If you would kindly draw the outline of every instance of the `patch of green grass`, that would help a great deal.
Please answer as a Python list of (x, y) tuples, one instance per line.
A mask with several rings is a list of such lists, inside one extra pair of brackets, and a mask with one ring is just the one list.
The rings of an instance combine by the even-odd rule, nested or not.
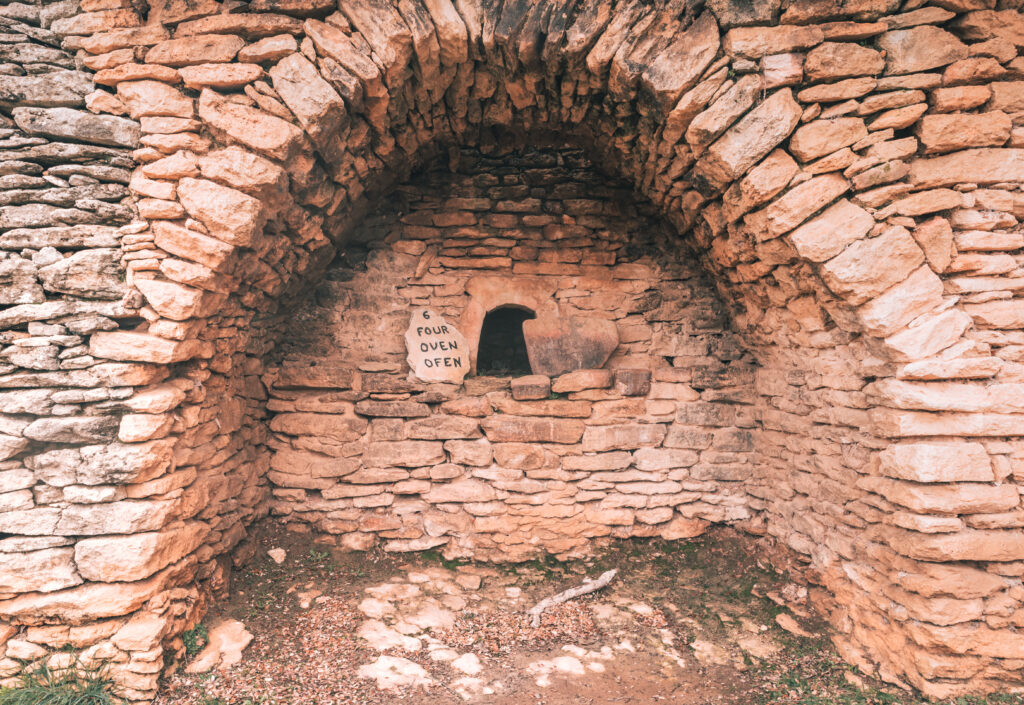
[(186, 652), (189, 656), (193, 656), (199, 653), (209, 642), (209, 637), (207, 627), (202, 624), (198, 624), (194, 627), (184, 632), (182, 636)]
[(0, 688), (0, 705), (118, 705), (124, 702), (116, 695), (114, 686), (103, 669), (51, 669), (44, 665), (22, 673), (18, 688)]
[(330, 563), (331, 557), (329, 551), (323, 550), (318, 550), (315, 548), (311, 548), (305, 558), (306, 562), (312, 566), (319, 567), (324, 567)]
[(467, 561), (455, 559), (446, 559), (438, 549), (431, 549), (421, 552), (420, 557), (424, 563), (434, 563), (439, 564), (444, 568), (448, 570), (454, 570), (458, 567), (467, 563)]

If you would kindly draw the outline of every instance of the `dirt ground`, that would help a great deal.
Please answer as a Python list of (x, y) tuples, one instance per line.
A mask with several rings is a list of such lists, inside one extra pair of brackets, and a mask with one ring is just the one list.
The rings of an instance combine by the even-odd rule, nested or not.
[[(231, 598), (203, 621), (210, 626), (225, 618), (239, 619), (255, 637), (239, 664), (228, 670), (192, 675), (180, 671), (166, 681), (157, 705), (366, 705), (401, 702), (419, 705), (658, 705), (863, 704), (919, 705), (924, 700), (854, 674), (835, 654), (824, 627), (806, 604), (806, 590), (756, 560), (760, 550), (750, 537), (722, 528), (690, 542), (633, 539), (615, 542), (592, 560), (561, 563), (545, 559), (511, 566), (444, 561), (436, 552), (406, 555), (344, 553), (315, 543), (308, 537), (267, 529), (259, 531), (257, 558), (235, 576)], [(524, 613), (540, 600), (615, 568), (619, 573), (606, 588), (546, 611), (536, 629)], [(1024, 704), (1020, 695), (952, 700), (951, 705)], [(197, 629), (189, 641), (193, 653), (204, 645), (206, 626)], [(286, 558), (278, 565), (266, 552), (283, 548)]]

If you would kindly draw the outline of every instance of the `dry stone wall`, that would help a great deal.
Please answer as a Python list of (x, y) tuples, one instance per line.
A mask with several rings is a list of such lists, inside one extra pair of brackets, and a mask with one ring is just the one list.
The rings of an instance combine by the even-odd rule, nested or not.
[[(132, 701), (151, 698), (163, 663), (249, 551), (245, 527), (272, 507), (270, 406), (264, 380), (276, 360), (283, 306), (316, 283), (364, 216), (418, 165), (467, 145), (491, 154), (510, 132), (525, 142), (585, 147), (598, 167), (627, 181), (689, 243), (729, 311), (730, 327), (756, 363), (751, 475), (744, 482), (750, 529), (772, 535), (802, 555), (845, 657), (870, 672), (939, 696), (1020, 685), (1024, 558), (1021, 510), (1021, 247), (1024, 87), (1024, 19), (1012, 0), (708, 1), (345, 0), (156, 1), (144, 12), (122, 0), (66, 1), (2, 6), (0, 93), (4, 188), (0, 225), (3, 259), (3, 388), (2, 633), (5, 676), (34, 661), (108, 660)], [(726, 370), (685, 384), (730, 402), (743, 382)], [(374, 373), (324, 365), (316, 389), (363, 385)]]
[[(681, 248), (676, 234), (626, 187), (595, 171), (580, 152), (530, 150), (486, 157), (468, 149), (460, 154), (454, 175), (446, 164), (400, 187), (352, 233), (343, 257), (333, 263), (313, 292), (289, 310), (280, 345), (281, 365), (269, 368), (272, 511), (289, 523), (338, 535), (340, 544), (364, 550), (381, 540), (386, 551), (441, 549), (447, 556), (519, 561), (543, 551), (563, 556), (585, 555), (596, 537), (660, 536), (675, 539), (700, 534), (710, 522), (750, 519), (743, 482), (753, 475), (754, 377), (751, 357), (728, 329), (726, 312), (692, 254)], [(424, 384), (410, 378), (404, 335), (412, 310), (425, 306), (470, 331), (473, 301), (487, 310), (510, 300), (525, 304), (518, 291), (530, 291), (539, 312), (555, 307), (559, 317), (614, 322), (619, 343), (605, 369), (585, 369), (553, 377), (474, 376), (459, 384)], [(348, 370), (333, 388), (315, 372), (325, 364)], [(715, 375), (729, 374), (728, 387), (706, 382)]]

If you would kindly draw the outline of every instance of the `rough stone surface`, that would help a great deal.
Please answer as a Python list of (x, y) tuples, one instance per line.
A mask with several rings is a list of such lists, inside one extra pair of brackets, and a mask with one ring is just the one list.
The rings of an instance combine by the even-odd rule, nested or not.
[[(261, 0), (229, 7), (203, 0), (124, 8), (96, 1), (5, 6), (0, 130), (0, 463), (0, 577), (8, 583), (0, 608), (5, 625), (81, 626), (83, 649), (106, 643), (134, 702), (153, 698), (165, 653), (230, 581), (233, 560), (244, 560), (250, 523), (263, 515), (345, 549), (440, 550), (448, 557), (522, 561), (542, 553), (584, 556), (598, 538), (697, 536), (709, 522), (739, 523), (799, 555), (841, 653), (862, 669), (937, 699), (1020, 686), (1021, 437), (1021, 199), (1024, 23), (1014, 3), (943, 1), (936, 7), (885, 0), (712, 3), (694, 13), (655, 4), (520, 3)], [(471, 375), (442, 383), (411, 377), (402, 337), (412, 311), (427, 306), (460, 329), (475, 357), (486, 314), (499, 306), (528, 311), (539, 321), (587, 319), (613, 336), (567, 335), (596, 356), (546, 385), (512, 382), (539, 371), (517, 329), (497, 332), (512, 378)], [(59, 642), (18, 638), (8, 655), (43, 659)], [(406, 664), (385, 663), (371, 677), (409, 675)]]

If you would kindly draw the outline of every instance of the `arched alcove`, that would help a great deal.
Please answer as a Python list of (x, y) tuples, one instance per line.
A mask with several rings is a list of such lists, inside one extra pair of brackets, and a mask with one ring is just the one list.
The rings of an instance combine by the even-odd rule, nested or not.
[[(721, 483), (739, 488), (752, 530), (767, 533), (801, 557), (844, 656), (862, 668), (938, 697), (1020, 683), (1019, 642), (1011, 616), (1019, 611), (1021, 409), (1018, 403), (1020, 306), (1014, 279), (1022, 163), (1011, 115), (1019, 111), (1017, 11), (946, 2), (941, 9), (815, 2), (694, 4), (621, 0), (594, 3), (346, 0), (341, 3), (155, 4), (146, 18), (127, 8), (66, 18), (57, 27), (103, 87), (85, 99), (87, 74), (68, 79), (52, 106), (88, 104), (105, 122), (68, 133), (61, 115), (37, 114), (39, 83), (33, 75), (11, 77), (24, 110), (12, 121), (29, 138), (15, 154), (49, 169), (56, 160), (121, 168), (125, 155), (79, 140), (136, 144), (131, 203), (111, 209), (69, 190), (42, 240), (15, 233), (40, 207), (3, 211), (9, 248), (45, 240), (61, 247), (10, 260), (32, 301), (2, 312), (15, 331), (7, 389), (33, 391), (33, 405), (11, 407), (6, 444), (20, 508), (0, 515), (21, 562), (42, 567), (0, 599), (0, 620), (46, 653), (70, 643), (110, 655), (135, 700), (151, 697), (165, 651), (181, 652), (180, 632), (195, 622), (250, 550), (246, 528), (276, 505), (319, 491), (345, 463), (291, 467), (307, 487), (275, 486), (272, 447), (285, 414), (310, 414), (341, 454), (372, 425), (353, 405), (423, 392), (394, 383), (387, 358), (354, 366), (329, 359), (276, 366), (292, 300), (317, 286), (330, 295), (331, 264), (339, 254), (356, 262), (380, 238), (365, 229), (365, 215), (416, 169), (442, 154), (456, 174), (463, 147), (480, 148), (496, 171), (520, 168), (505, 148), (509, 139), (586, 148), (593, 162), (640, 194), (692, 249), (684, 253), (718, 291), (737, 341), (710, 353), (699, 340), (672, 357), (692, 357), (687, 379), (653, 379), (652, 395), (683, 384), (696, 394), (664, 421), (666, 437), (713, 457), (692, 467), (693, 492)], [(112, 262), (111, 243), (121, 246), (127, 293), (121, 302), (83, 305), (74, 282), (84, 260)], [(700, 499), (693, 513), (731, 522), (734, 504)], [(67, 227), (118, 221), (134, 206), (141, 220), (123, 232)], [(697, 329), (719, 326), (713, 307), (685, 312)], [(547, 223), (552, 239), (572, 239), (578, 222)], [(469, 304), (464, 321), (481, 326), (488, 307)], [(408, 246), (413, 276), (432, 256)], [(386, 319), (376, 311), (360, 319), (368, 336)], [(369, 301), (381, 293), (370, 285), (351, 294)], [(25, 38), (56, 46), (51, 36), (31, 30)], [(657, 306), (668, 322), (684, 312)]]
[(477, 358), (476, 373), (505, 376), (521, 376), (531, 374), (530, 363), (523, 331), (523, 321), (535, 319), (536, 314), (528, 309), (511, 306), (503, 306), (489, 311), (484, 318), (477, 348)]

